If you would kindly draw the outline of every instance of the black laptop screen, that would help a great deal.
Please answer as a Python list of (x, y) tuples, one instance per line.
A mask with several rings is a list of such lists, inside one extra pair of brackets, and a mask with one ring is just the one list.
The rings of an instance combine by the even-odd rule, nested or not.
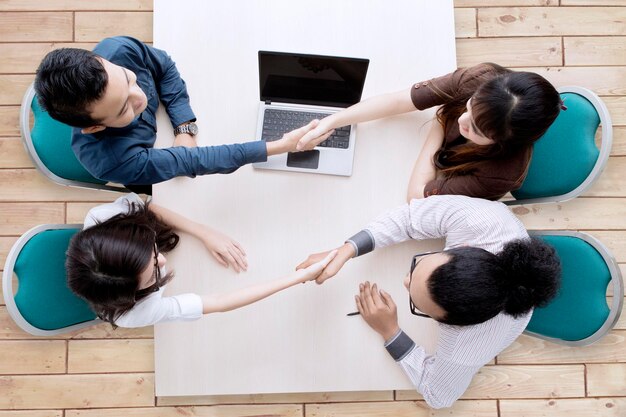
[(347, 107), (360, 101), (364, 83), (369, 63), (369, 59), (363, 59), (273, 52), (259, 51), (260, 97), (262, 101), (271, 101), (339, 107)]

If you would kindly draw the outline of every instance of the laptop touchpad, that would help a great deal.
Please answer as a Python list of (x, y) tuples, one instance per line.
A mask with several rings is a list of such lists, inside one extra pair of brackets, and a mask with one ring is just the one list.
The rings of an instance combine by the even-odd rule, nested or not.
[(309, 151), (300, 152), (292, 153), (288, 153), (287, 162), (288, 167), (296, 168), (317, 169), (319, 164), (319, 160), (320, 150), (311, 150)]

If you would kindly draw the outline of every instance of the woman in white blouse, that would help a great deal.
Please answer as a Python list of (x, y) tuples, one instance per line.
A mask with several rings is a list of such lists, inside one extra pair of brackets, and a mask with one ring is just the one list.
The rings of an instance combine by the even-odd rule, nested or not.
[(176, 213), (154, 204), (146, 204), (135, 194), (128, 194), (111, 203), (96, 207), (89, 212), (84, 223), (84, 229), (73, 237), (67, 252), (66, 267), (69, 287), (78, 295), (87, 301), (98, 316), (116, 327), (140, 327), (166, 321), (199, 319), (203, 314), (228, 311), (250, 304), (296, 284), (315, 279), (337, 252), (332, 253), (322, 261), (285, 277), (222, 294), (201, 295), (189, 293), (167, 297), (163, 296), (164, 286), (173, 278), (173, 274), (163, 272), (166, 259), (163, 255), (176, 247), (179, 238), (175, 231), (188, 233), (201, 240), (211, 254), (225, 267), (232, 266), (237, 272), (247, 269), (246, 254), (238, 243), (225, 235), (207, 226), (192, 221)]

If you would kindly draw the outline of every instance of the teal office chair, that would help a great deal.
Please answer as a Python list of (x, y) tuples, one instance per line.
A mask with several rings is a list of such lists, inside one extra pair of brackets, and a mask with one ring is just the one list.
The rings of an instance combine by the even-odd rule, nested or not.
[[(621, 313), (624, 295), (624, 287), (620, 270), (615, 260), (604, 245), (594, 237), (584, 233), (569, 231), (550, 231), (544, 232), (532, 231), (531, 235), (537, 236), (556, 249), (562, 264), (562, 285), (557, 297), (546, 306), (535, 309), (525, 333), (556, 343), (571, 346), (583, 346), (593, 343), (603, 337), (614, 327)], [(613, 286), (613, 296), (611, 306), (607, 305), (606, 291), (609, 284)]]
[[(73, 294), (67, 285), (65, 267), (66, 251), (72, 236), (81, 229), (82, 225), (47, 224), (34, 227), (21, 236), (9, 252), (3, 271), (3, 293), (7, 310), (11, 317), (22, 330), (35, 336), (51, 336), (79, 329), (101, 322), (85, 301)], [(17, 293), (15, 293), (13, 286), (13, 275), (18, 283)]]
[[(535, 144), (527, 176), (519, 189), (511, 192), (514, 200), (502, 201), (508, 205), (566, 201), (576, 197), (589, 189), (598, 178), (605, 167), (608, 160), (612, 144), (612, 122), (606, 106), (599, 97), (589, 90), (579, 87), (563, 87), (558, 89), (567, 109), (561, 112), (549, 129)], [(599, 150), (595, 143), (595, 133), (601, 123), (601, 143)]]
[[(95, 178), (84, 169), (76, 157), (71, 147), (71, 127), (52, 119), (46, 111), (42, 109), (37, 100), (33, 84), (31, 84), (26, 92), (22, 102), (20, 113), (20, 126), (22, 139), (27, 152), (38, 171), (54, 182), (61, 185), (104, 190), (110, 191), (129, 192), (125, 187), (109, 185), (104, 181)], [(33, 127), (31, 131), (31, 111), (34, 119)]]

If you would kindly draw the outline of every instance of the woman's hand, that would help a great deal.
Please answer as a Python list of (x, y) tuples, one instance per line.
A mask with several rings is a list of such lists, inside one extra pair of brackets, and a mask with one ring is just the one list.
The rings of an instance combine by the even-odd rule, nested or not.
[(303, 283), (309, 281), (317, 279), (327, 266), (337, 256), (338, 250), (332, 250), (326, 254), (324, 258), (315, 262), (310, 264), (305, 268), (298, 269), (296, 272), (296, 276), (299, 282)]
[(329, 137), (334, 131), (334, 127), (331, 122), (332, 115), (320, 120), (313, 129), (309, 131), (303, 136), (299, 140), (296, 146), (296, 150), (299, 151), (311, 150)]
[(231, 266), (236, 272), (246, 271), (248, 266), (245, 252), (239, 243), (226, 235), (218, 231), (207, 226), (205, 226), (199, 237), (205, 246), (218, 262), (225, 267)]
[(360, 293), (355, 297), (357, 308), (360, 314), (369, 326), (378, 333), (387, 341), (393, 337), (399, 330), (397, 315), (397, 308), (391, 296), (383, 290), (378, 290), (376, 283), (371, 286), (369, 282), (359, 284)]
[[(328, 264), (319, 275), (316, 279), (317, 284), (321, 284), (328, 279), (336, 275), (346, 262), (354, 256), (355, 251), (351, 244), (344, 244), (344, 245), (334, 250), (338, 254)], [(331, 251), (327, 251), (310, 255), (308, 258), (297, 266), (295, 270), (306, 268), (328, 256)]]

